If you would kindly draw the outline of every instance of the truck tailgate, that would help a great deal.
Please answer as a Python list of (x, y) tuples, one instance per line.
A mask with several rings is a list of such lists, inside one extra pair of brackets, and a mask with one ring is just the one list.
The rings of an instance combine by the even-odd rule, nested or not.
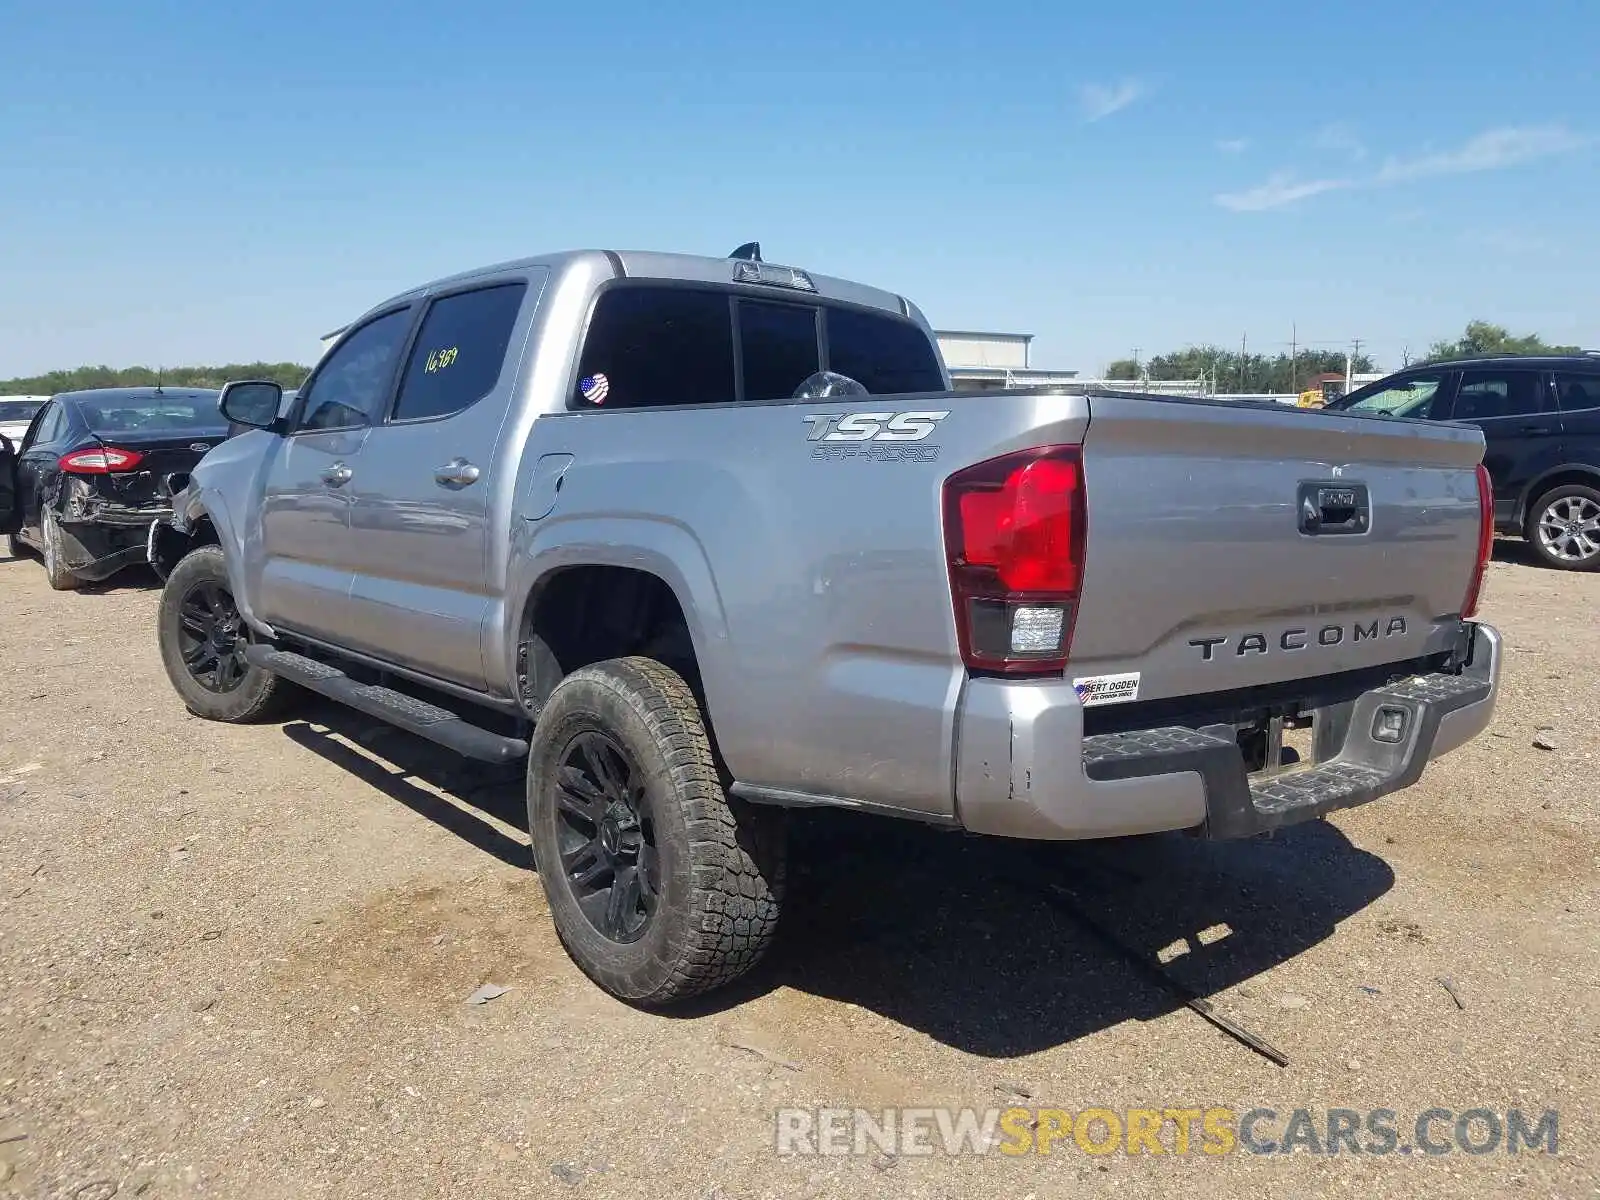
[(1109, 692), (1121, 699), (1158, 699), (1291, 681), (1421, 657), (1447, 649), (1475, 569), (1481, 525), (1476, 470), (1483, 453), (1482, 433), (1468, 427), (1216, 402), (1092, 395), (1083, 455), (1088, 514), (1086, 557), (1069, 667), (1072, 678), (1139, 675), (1136, 689), (1125, 680)]

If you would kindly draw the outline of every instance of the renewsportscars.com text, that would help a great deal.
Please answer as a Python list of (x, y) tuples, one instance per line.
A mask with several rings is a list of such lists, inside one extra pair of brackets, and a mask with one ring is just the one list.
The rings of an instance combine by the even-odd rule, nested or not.
[(1559, 1113), (1550, 1109), (1538, 1113), (1477, 1107), (1463, 1110), (1435, 1107), (1407, 1117), (1391, 1109), (1251, 1109), (1179, 1107), (1113, 1109), (1099, 1106), (1075, 1110), (1041, 1107), (986, 1109), (929, 1107), (870, 1110), (858, 1108), (779, 1109), (775, 1115), (776, 1152), (781, 1156), (840, 1156), (888, 1153), (896, 1156), (990, 1154), (1014, 1157), (1058, 1153), (1201, 1156), (1216, 1157), (1241, 1153), (1260, 1155), (1413, 1155), (1559, 1153)]

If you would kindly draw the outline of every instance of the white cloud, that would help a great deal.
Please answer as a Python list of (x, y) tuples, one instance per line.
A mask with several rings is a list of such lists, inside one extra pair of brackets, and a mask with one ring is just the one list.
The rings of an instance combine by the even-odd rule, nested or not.
[(1378, 173), (1377, 182), (1392, 183), (1436, 176), (1498, 170), (1553, 156), (1572, 152), (1589, 144), (1591, 140), (1560, 125), (1505, 127), (1485, 131), (1454, 150), (1428, 153), (1409, 158), (1389, 158)]
[(1080, 106), (1085, 120), (1092, 123), (1103, 119), (1128, 107), (1147, 94), (1150, 88), (1142, 81), (1131, 78), (1108, 84), (1088, 83), (1080, 85), (1078, 90)]
[(1216, 149), (1223, 154), (1234, 156), (1244, 153), (1250, 146), (1249, 140), (1244, 138), (1220, 139), (1215, 144)]
[(1279, 208), (1319, 194), (1352, 186), (1349, 180), (1337, 179), (1298, 180), (1283, 171), (1271, 176), (1265, 183), (1242, 191), (1216, 195), (1215, 203), (1234, 212), (1252, 212)]
[(1313, 138), (1311, 143), (1314, 148), (1327, 152), (1347, 157), (1352, 161), (1360, 161), (1366, 158), (1368, 152), (1365, 144), (1350, 126), (1340, 121), (1323, 126)]

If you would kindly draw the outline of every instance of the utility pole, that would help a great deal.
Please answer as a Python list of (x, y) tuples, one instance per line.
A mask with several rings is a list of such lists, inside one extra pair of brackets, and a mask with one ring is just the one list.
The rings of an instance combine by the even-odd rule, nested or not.
[(1243, 395), (1246, 391), (1247, 365), (1247, 334), (1241, 334), (1241, 345), (1239, 375), (1239, 392)]
[(1345, 393), (1348, 394), (1352, 389), (1353, 362), (1355, 357), (1359, 356), (1362, 339), (1356, 338), (1352, 340), (1352, 349), (1346, 353)]
[(1291, 344), (1291, 393), (1298, 394), (1297, 362), (1297, 323), (1292, 323)]
[(1143, 380), (1143, 373), (1140, 362), (1141, 347), (1136, 346), (1132, 348), (1132, 355), (1135, 368), (1135, 380)]

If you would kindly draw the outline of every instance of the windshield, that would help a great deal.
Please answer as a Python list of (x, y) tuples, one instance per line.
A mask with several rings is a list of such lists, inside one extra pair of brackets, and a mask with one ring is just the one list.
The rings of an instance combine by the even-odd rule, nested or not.
[(1444, 376), (1437, 376), (1415, 377), (1389, 384), (1380, 383), (1367, 390), (1353, 394), (1327, 407), (1338, 411), (1364, 412), (1397, 417), (1423, 418), (1430, 415), (1430, 407)]
[(43, 401), (0, 401), (0, 424), (24, 424), (31, 421), (33, 417), (42, 406)]
[(79, 402), (86, 422), (96, 436), (136, 433), (184, 432), (226, 434), (227, 423), (218, 410), (216, 395), (176, 396), (113, 397)]

